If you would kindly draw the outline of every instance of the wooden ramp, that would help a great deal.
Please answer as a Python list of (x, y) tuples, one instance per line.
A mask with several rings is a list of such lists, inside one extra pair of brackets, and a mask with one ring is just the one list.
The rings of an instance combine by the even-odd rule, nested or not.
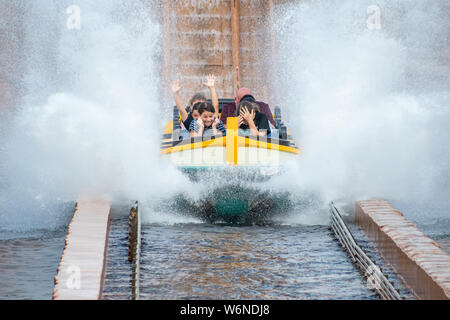
[(64, 249), (55, 279), (53, 295), (53, 300), (96, 300), (101, 298), (107, 238), (109, 226), (110, 204), (105, 201), (84, 201), (78, 203), (72, 220), (69, 226), (68, 234), (66, 238), (66, 245)]

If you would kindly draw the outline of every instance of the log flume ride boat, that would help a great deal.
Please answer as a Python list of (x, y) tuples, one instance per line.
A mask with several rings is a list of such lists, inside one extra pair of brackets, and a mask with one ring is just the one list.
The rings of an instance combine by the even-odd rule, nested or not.
[[(226, 136), (190, 138), (185, 130), (181, 130), (180, 116), (175, 106), (173, 120), (166, 124), (162, 139), (160, 152), (163, 159), (172, 164), (189, 176), (192, 181), (204, 184), (202, 176), (210, 178), (205, 181), (219, 180), (221, 183), (220, 187), (213, 183), (211, 193), (208, 197), (211, 201), (204, 201), (196, 208), (208, 212), (207, 217), (211, 222), (220, 218), (227, 222), (245, 222), (249, 220), (255, 220), (254, 215), (261, 215), (261, 208), (276, 209), (287, 205), (286, 201), (283, 196), (259, 192), (253, 188), (244, 186), (246, 182), (256, 182), (267, 181), (273, 176), (279, 173), (285, 164), (298, 159), (300, 151), (281, 118), (281, 112), (279, 108), (275, 108), (275, 116), (276, 126), (268, 137), (253, 136), (238, 128), (238, 118), (228, 118)], [(227, 99), (219, 100), (220, 108), (231, 101)]]
[[(174, 80), (180, 80), (184, 89), (180, 93), (183, 101), (188, 101), (192, 94), (201, 90), (202, 79), (205, 75), (212, 74), (217, 78), (216, 88), (220, 96), (228, 98), (236, 97), (239, 88), (245, 87), (250, 88), (257, 100), (269, 102), (273, 105), (281, 103), (277, 76), (278, 72), (276, 54), (277, 47), (274, 25), (274, 10), (279, 1), (256, 0), (250, 1), (182, 1), (169, 0), (162, 3), (160, 14), (163, 34), (162, 51), (162, 73), (163, 87), (168, 89)], [(179, 168), (201, 187), (210, 193), (203, 195), (200, 203), (193, 203), (181, 195), (176, 201), (184, 204), (183, 211), (200, 212), (210, 221), (224, 220), (229, 221), (248, 221), (263, 216), (262, 212), (269, 212), (287, 204), (286, 196), (275, 192), (263, 191), (273, 176), (279, 173), (284, 164), (299, 157), (300, 151), (282, 120), (280, 108), (272, 108), (277, 127), (269, 137), (249, 136), (238, 130), (238, 118), (227, 118), (226, 135), (222, 137), (200, 138), (191, 138), (181, 132), (178, 110), (174, 109), (173, 120), (166, 124), (161, 145), (161, 156), (168, 162)], [(168, 90), (163, 95), (162, 100), (166, 104), (174, 100)], [(221, 99), (219, 105), (219, 110), (224, 105), (235, 99)]]

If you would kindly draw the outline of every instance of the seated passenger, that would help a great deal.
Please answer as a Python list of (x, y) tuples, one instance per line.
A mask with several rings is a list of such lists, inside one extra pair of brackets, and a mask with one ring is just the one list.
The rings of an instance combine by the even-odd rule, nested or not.
[(199, 104), (198, 111), (201, 117), (191, 122), (189, 130), (192, 137), (219, 136), (226, 135), (226, 130), (222, 122), (215, 115), (215, 109), (210, 102), (203, 102)]
[(259, 111), (258, 104), (247, 101), (243, 101), (239, 104), (237, 112), (239, 124), (239, 128), (245, 130), (249, 130), (252, 135), (261, 136), (268, 136), (271, 132), (269, 122), (265, 114)]
[(251, 94), (250, 90), (246, 88), (240, 88), (237, 95), (235, 99), (235, 103), (231, 103), (226, 105), (222, 108), (221, 119), (226, 127), (228, 117), (234, 117), (236, 112), (236, 106), (242, 101), (246, 100), (251, 102), (255, 102), (259, 107), (261, 113), (265, 114), (267, 118), (274, 127), (276, 127), (276, 123), (274, 119), (273, 120), (273, 115), (268, 104), (259, 101), (255, 101), (255, 98)]
[[(182, 123), (185, 129), (189, 130), (191, 122), (199, 117), (198, 108), (199, 104), (207, 101), (206, 97), (200, 93), (195, 94), (190, 100), (189, 109), (185, 109), (183, 106), (183, 102), (179, 94), (180, 89), (181, 91), (181, 86), (178, 80), (175, 80), (172, 85), (172, 90), (176, 104), (177, 108), (180, 113)], [(219, 102), (217, 94), (215, 88), (215, 75), (208, 75), (206, 81), (202, 84), (209, 88), (211, 95), (212, 103), (214, 107), (214, 114), (218, 119), (219, 111)]]

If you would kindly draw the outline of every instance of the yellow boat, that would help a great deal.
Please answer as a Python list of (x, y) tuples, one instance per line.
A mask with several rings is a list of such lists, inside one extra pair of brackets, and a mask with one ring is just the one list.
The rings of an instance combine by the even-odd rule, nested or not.
[[(174, 119), (166, 124), (161, 145), (161, 155), (176, 166), (180, 168), (196, 168), (227, 167), (231, 166), (244, 167), (278, 167), (287, 161), (297, 158), (300, 153), (300, 151), (281, 120), (281, 113), (278, 107), (275, 111), (275, 119), (279, 129), (273, 130), (272, 134), (268, 137), (260, 137), (248, 135), (238, 129), (238, 117), (228, 118), (226, 136), (206, 138), (182, 138), (178, 111), (175, 107), (174, 112)], [(220, 106), (229, 101), (227, 100), (220, 100)]]
[[(166, 124), (163, 135), (160, 152), (162, 157), (187, 174), (195, 181), (202, 180), (198, 176), (207, 171), (213, 171), (223, 184), (217, 189), (212, 185), (211, 195), (207, 196), (211, 199), (207, 207), (215, 212), (207, 214), (209, 218), (221, 217), (228, 221), (245, 220), (249, 211), (249, 203), (255, 203), (251, 200), (252, 195), (256, 195), (254, 191), (242, 186), (241, 181), (255, 181), (268, 180), (272, 176), (278, 173), (286, 162), (298, 159), (300, 151), (281, 120), (280, 108), (276, 108), (274, 117), (278, 129), (272, 130), (270, 137), (259, 137), (249, 135), (238, 128), (238, 117), (227, 118), (227, 125), (226, 136), (202, 138), (193, 138), (187, 137), (187, 131), (183, 137), (178, 109), (174, 108), (174, 119)], [(230, 100), (221, 99), (220, 108)], [(271, 201), (270, 206), (275, 206)]]
[[(273, 104), (281, 102), (278, 84), (277, 49), (276, 32), (274, 25), (276, 1), (216, 1), (215, 6), (186, 1), (164, 1), (161, 7), (163, 51), (162, 72), (163, 88), (169, 88), (172, 80), (179, 79), (183, 84), (182, 100), (187, 101), (192, 93), (199, 92), (204, 77), (210, 73), (218, 77), (214, 87), (223, 97), (232, 98), (220, 100), (220, 106), (234, 101), (239, 89), (245, 86), (252, 89), (252, 95), (263, 101), (269, 101)], [(263, 192), (266, 188), (258, 183), (277, 174), (288, 161), (298, 159), (300, 152), (286, 127), (282, 123), (279, 107), (274, 109), (277, 130), (273, 130), (270, 137), (262, 137), (250, 136), (238, 129), (238, 119), (228, 117), (226, 136), (203, 139), (192, 139), (181, 131), (178, 110), (174, 109), (174, 118), (165, 127), (161, 148), (161, 157), (187, 174), (210, 192), (201, 197), (207, 202), (191, 211), (212, 211), (211, 217), (248, 217), (250, 212), (262, 212), (257, 205), (261, 204), (265, 208), (274, 208), (284, 196)], [(191, 209), (195, 204), (187, 203), (181, 194), (176, 200)], [(162, 101), (172, 101), (172, 95), (167, 89), (163, 94)], [(268, 202), (261, 203), (262, 199), (270, 198)]]

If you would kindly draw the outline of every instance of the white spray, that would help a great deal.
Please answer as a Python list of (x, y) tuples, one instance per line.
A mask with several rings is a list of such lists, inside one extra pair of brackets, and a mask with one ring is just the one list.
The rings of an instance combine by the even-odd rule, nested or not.
[[(156, 199), (162, 195), (169, 196), (173, 190), (188, 183), (180, 173), (160, 162), (158, 155), (161, 131), (164, 120), (159, 99), (159, 73), (157, 61), (160, 26), (153, 21), (149, 14), (150, 9), (140, 2), (108, 1), (77, 1), (74, 9), (71, 1), (35, 1), (27, 5), (27, 14), (25, 42), (27, 71), (24, 82), (25, 99), (22, 105), (5, 125), (7, 129), (2, 134), (0, 218), (0, 227), (9, 230), (21, 230), (58, 227), (67, 219), (61, 219), (61, 207), (54, 204), (70, 203), (84, 196), (102, 196), (111, 200)], [(77, 22), (77, 13), (82, 20)]]
[[(448, 18), (450, 6), (448, 1), (376, 1), (345, 1), (321, 0), (296, 2), (278, 7), (277, 30), (280, 39), (278, 53), (283, 102), (289, 123), (304, 153), (295, 168), (297, 178), (288, 187), (319, 192), (326, 202), (337, 198), (358, 199), (377, 197), (414, 203), (447, 202), (450, 189), (449, 164), (450, 77), (449, 44), (450, 33)], [(438, 215), (448, 215), (448, 211), (439, 211)]]

